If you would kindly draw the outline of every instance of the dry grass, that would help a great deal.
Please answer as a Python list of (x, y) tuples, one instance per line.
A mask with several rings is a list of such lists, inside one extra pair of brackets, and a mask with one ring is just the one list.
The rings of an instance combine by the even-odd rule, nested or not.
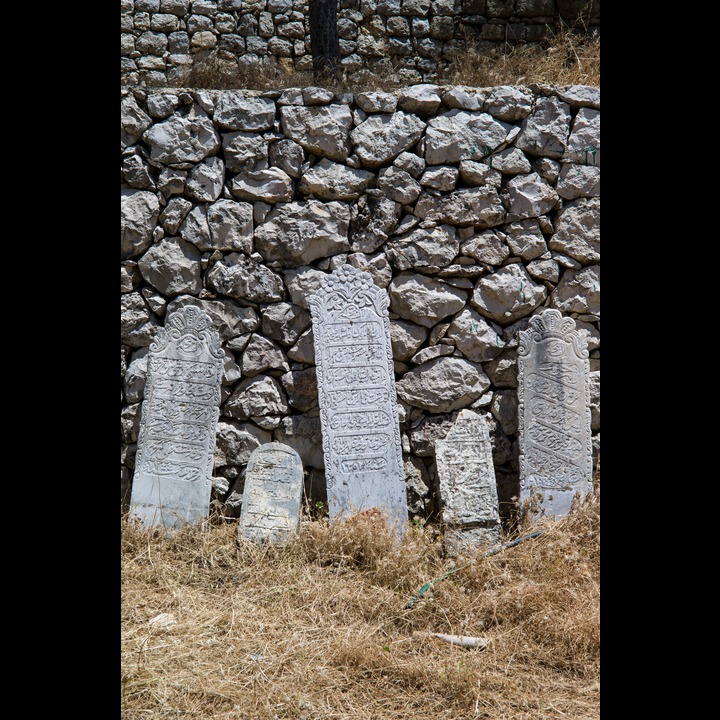
[[(541, 43), (515, 45), (499, 44), (491, 50), (481, 50), (469, 43), (466, 49), (453, 58), (447, 72), (437, 79), (438, 84), (480, 87), (542, 83), (559, 86), (574, 84), (600, 86), (600, 36), (595, 34), (563, 28)], [(247, 69), (234, 58), (219, 51), (211, 51), (197, 56), (188, 76), (179, 83), (187, 87), (214, 89), (244, 89), (263, 90), (293, 87), (322, 86), (337, 92), (390, 91), (409, 84), (400, 74), (391, 72), (376, 74), (365, 71), (357, 71), (334, 78), (314, 78), (312, 72), (294, 72), (291, 63)]]
[[(214, 524), (204, 531), (187, 527), (169, 536), (122, 520), (122, 627), (121, 704), (123, 720), (159, 719), (184, 717), (244, 720), (466, 720), (484, 718), (508, 720), (599, 720), (599, 495), (587, 497), (570, 515), (557, 523), (522, 527), (522, 534), (541, 529), (541, 535), (491, 556), (474, 555), (452, 561), (444, 556), (436, 531), (416, 526), (401, 543), (392, 540), (375, 517), (361, 517), (341, 525), (305, 518), (296, 537), (285, 546), (258, 545), (238, 539), (236, 523)], [(479, 636), (490, 641), (484, 650), (468, 650), (434, 637), (432, 633)], [(424, 584), (456, 568), (461, 568), (438, 581), (408, 610), (407, 603)], [(176, 621), (167, 627), (150, 622), (164, 612)]]

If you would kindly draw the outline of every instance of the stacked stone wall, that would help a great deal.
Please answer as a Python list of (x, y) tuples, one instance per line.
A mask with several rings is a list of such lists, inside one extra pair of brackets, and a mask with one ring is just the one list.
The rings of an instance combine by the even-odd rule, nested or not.
[[(454, 58), (468, 48), (483, 52), (499, 44), (541, 43), (566, 26), (599, 33), (600, 0), (338, 0), (338, 31), (342, 69), (351, 76), (367, 71), (386, 78), (390, 72), (404, 83), (444, 81), (452, 70)], [(236, 61), (245, 75), (255, 73), (306, 71), (312, 70), (308, 0), (121, 0), (121, 80), (125, 85), (184, 85), (194, 63), (212, 53)]]
[(376, 285), (387, 290), (404, 465), (411, 513), (427, 518), (437, 512), (437, 480), (433, 448), (464, 407), (483, 413), (489, 424), (501, 509), (507, 509), (518, 490), (517, 345), (532, 315), (550, 306), (573, 318), (586, 336), (590, 353), (593, 448), (599, 452), (600, 294), (600, 104), (598, 87), (503, 86), (482, 88), (420, 84), (395, 91), (336, 95), (318, 87), (255, 91), (132, 88), (121, 90), (121, 494), (127, 501), (132, 480), (149, 346), (170, 311), (189, 304), (207, 311), (219, 331), (225, 356), (213, 483), (215, 501), (225, 515), (236, 517), (242, 495), (243, 475), (251, 450), (274, 440), (294, 447), (303, 461), (308, 499), (315, 503), (324, 500), (323, 456), (309, 299), (324, 276), (346, 262), (371, 274)]

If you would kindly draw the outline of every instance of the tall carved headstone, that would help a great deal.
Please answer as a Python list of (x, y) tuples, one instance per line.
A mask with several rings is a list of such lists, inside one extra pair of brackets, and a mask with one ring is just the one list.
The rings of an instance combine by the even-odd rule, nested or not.
[(391, 528), (402, 536), (408, 516), (389, 324), (387, 293), (373, 284), (372, 276), (349, 265), (343, 265), (324, 278), (320, 288), (309, 300), (312, 315), (317, 379), (329, 512), (330, 520), (351, 516), (374, 507), (382, 512)]
[(471, 410), (465, 409), (460, 411), (454, 424), (446, 436), (435, 443), (435, 455), (439, 488), (442, 506), (442, 519), (445, 526), (444, 538), (447, 551), (452, 555), (476, 549), (483, 545), (492, 545), (499, 542), (501, 531), (496, 480), (493, 461), (491, 440), (485, 418)]
[(202, 522), (209, 513), (211, 483), (224, 356), (219, 336), (208, 316), (197, 307), (188, 306), (171, 313), (149, 349), (147, 374), (141, 416), (136, 463), (129, 511), (147, 525), (174, 527)]
[(563, 316), (556, 309), (545, 309), (542, 313), (531, 317), (527, 331), (519, 331), (518, 362), (518, 411), (520, 454), (520, 503), (525, 505), (530, 517), (560, 519), (569, 512), (574, 496), (587, 494), (592, 489), (592, 455), (589, 374), (589, 356), (586, 339), (580, 335), (572, 318)]
[(299, 527), (303, 485), (303, 472), (301, 458), (293, 448), (278, 442), (272, 442), (259, 446), (251, 454), (247, 463), (241, 513), (238, 532), (240, 537), (258, 542), (278, 543), (286, 541)]

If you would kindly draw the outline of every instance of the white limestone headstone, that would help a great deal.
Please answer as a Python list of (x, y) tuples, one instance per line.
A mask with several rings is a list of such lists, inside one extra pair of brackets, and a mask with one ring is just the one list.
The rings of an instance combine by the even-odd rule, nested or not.
[(303, 471), (301, 458), (295, 450), (287, 445), (277, 442), (262, 444), (252, 452), (247, 463), (240, 519), (238, 532), (240, 537), (258, 542), (267, 542), (273, 544), (284, 542), (299, 528), (303, 483)]
[(400, 535), (404, 534), (408, 515), (389, 323), (387, 293), (373, 283), (372, 276), (349, 265), (343, 265), (324, 278), (318, 291), (308, 299), (312, 314), (317, 379), (329, 514), (331, 520), (354, 516), (366, 510), (377, 509), (383, 514), (390, 528)]
[(493, 462), (492, 446), (485, 418), (472, 410), (464, 409), (459, 412), (455, 422), (445, 437), (435, 442), (435, 455), (443, 521), (445, 546), (449, 554), (472, 551), (484, 545), (493, 545), (499, 543), (501, 532), (496, 479)]
[(564, 317), (557, 309), (546, 309), (530, 319), (528, 329), (519, 333), (518, 358), (518, 415), (520, 482), (520, 502), (532, 518), (560, 519), (569, 513), (574, 497), (586, 495), (592, 488), (592, 459), (589, 354), (585, 337), (581, 336), (572, 318)]
[(142, 406), (136, 463), (131, 492), (130, 513), (147, 525), (170, 527), (203, 522), (209, 514), (212, 475), (224, 356), (219, 336), (208, 316), (197, 307), (188, 306), (171, 313), (149, 349), (147, 375)]

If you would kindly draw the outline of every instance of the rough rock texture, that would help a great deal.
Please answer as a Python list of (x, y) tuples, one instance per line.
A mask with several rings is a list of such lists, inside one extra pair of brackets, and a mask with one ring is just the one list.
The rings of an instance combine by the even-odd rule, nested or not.
[(484, 416), (490, 430), (500, 503), (510, 503), (518, 483), (517, 361), (518, 331), (527, 329), (529, 318), (548, 306), (572, 317), (587, 339), (591, 365), (593, 447), (599, 452), (600, 422), (600, 114), (598, 89), (578, 86), (472, 88), (426, 84), (394, 92), (336, 96), (320, 88), (294, 88), (273, 92), (154, 89), (121, 90), (121, 492), (129, 499), (149, 347), (170, 311), (191, 304), (207, 312), (220, 336), (225, 354), (214, 476), (215, 497), (228, 516), (238, 517), (246, 460), (257, 445), (275, 440), (293, 447), (303, 460), (307, 487), (321, 501), (324, 472), (312, 327), (308, 302), (324, 276), (346, 263), (365, 271), (388, 293), (391, 337), (409, 511), (425, 517), (438, 511), (434, 442), (446, 434), (459, 411), (468, 408)]

